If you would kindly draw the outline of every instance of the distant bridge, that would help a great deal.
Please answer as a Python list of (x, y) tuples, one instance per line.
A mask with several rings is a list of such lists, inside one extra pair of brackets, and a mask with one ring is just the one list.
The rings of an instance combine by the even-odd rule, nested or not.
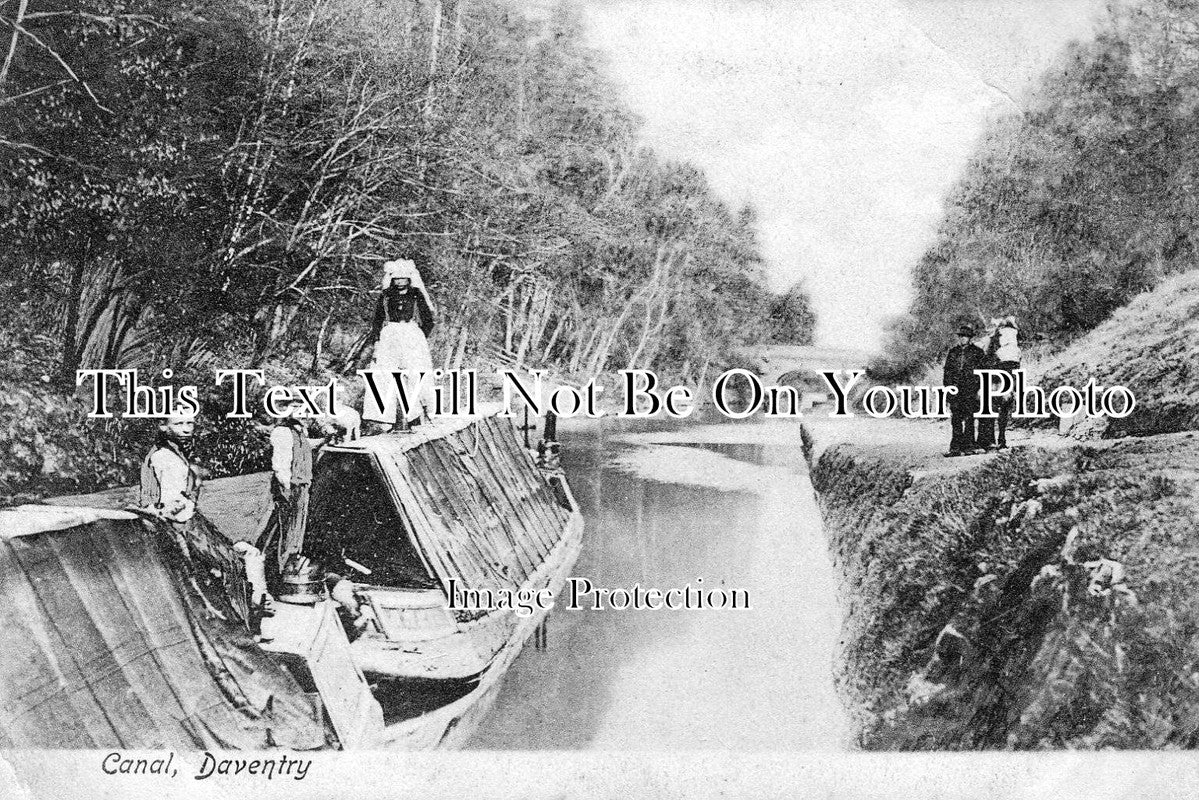
[(761, 375), (763, 383), (767, 385), (806, 383), (826, 370), (864, 369), (869, 358), (866, 352), (843, 348), (812, 346), (778, 345), (767, 348), (759, 356), (765, 365)]

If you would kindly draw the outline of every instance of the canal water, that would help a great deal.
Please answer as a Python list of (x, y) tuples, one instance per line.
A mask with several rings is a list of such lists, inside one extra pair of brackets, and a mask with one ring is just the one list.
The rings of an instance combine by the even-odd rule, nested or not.
[(572, 575), (611, 589), (697, 587), (745, 590), (750, 595), (750, 610), (567, 610), (561, 597), (548, 622), (548, 647), (538, 651), (530, 641), (507, 675), (496, 705), (470, 743), (475, 749), (735, 750), (741, 751), (843, 749), (850, 740), (848, 719), (833, 689), (832, 669), (839, 624), (834, 578), (801, 451), (797, 422), (690, 424), (607, 419), (560, 429), (568, 478), (586, 519), (585, 544)]

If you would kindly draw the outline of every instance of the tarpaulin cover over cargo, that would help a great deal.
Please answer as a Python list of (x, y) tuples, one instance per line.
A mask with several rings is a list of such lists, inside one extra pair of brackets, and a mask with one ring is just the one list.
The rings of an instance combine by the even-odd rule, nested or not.
[[(325, 450), (314, 486), (307, 548), (334, 553), (341, 546), (353, 553), (369, 552), (378, 516), (400, 511), (402, 528), (411, 532), (416, 550), (443, 587), (453, 578), (460, 587), (516, 590), (525, 585), (561, 540), (572, 514), (569, 502), (554, 493), (561, 490), (541, 475), (510, 421), (493, 415), (452, 420), (445, 418), (405, 436), (374, 436)], [(375, 580), (399, 568), (394, 529), (385, 524), (386, 542), (373, 557), (358, 556), (375, 570)], [(364, 464), (369, 456), (387, 478), (381, 482)], [(395, 575), (395, 582), (419, 580), (419, 576)], [(390, 494), (392, 507), (373, 506)]]
[(25, 506), (0, 511), (0, 654), (0, 748), (267, 748), (310, 749), (330, 746), (335, 739), (324, 723), (320, 703), (305, 693), (292, 677), (259, 649), (220, 597), (202, 593), (163, 531), (155, 531), (134, 515), (117, 511)]

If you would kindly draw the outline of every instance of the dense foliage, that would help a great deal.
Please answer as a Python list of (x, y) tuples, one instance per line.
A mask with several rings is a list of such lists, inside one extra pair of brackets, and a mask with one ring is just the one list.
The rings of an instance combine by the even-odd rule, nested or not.
[(1016, 314), (1025, 331), (1058, 343), (1092, 329), (1137, 293), (1152, 287), (1165, 275), (1194, 267), (1197, 243), (1194, 223), (1199, 209), (1194, 189), (1199, 141), (1199, 4), (1191, 0), (1151, 0), (1114, 7), (1095, 41), (1071, 47), (1057, 68), (1045, 76), (1024, 116), (1001, 120), (992, 127), (947, 202), (947, 211), (935, 242), (913, 269), (915, 296), (908, 314), (893, 325), (886, 355), (872, 367), (884, 379), (907, 377), (943, 351), (949, 331), (962, 319), (974, 322), (1002, 314)]
[(813, 343), (816, 318), (808, 295), (801, 281), (772, 299), (769, 310), (770, 336), (775, 343), (788, 344), (809, 345)]
[(583, 381), (613, 368), (653, 368), (674, 378), (697, 381), (769, 335), (769, 305), (752, 210), (729, 210), (694, 166), (663, 160), (638, 142), (638, 123), (602, 74), (600, 57), (584, 44), (580, 15), (566, 4), (533, 18), (498, 0), (236, 0), (15, 0), (0, 6), (0, 298), (0, 333), (13, 348), (0, 380), (35, 387), (44, 373), (67, 401), (79, 367), (138, 367), (153, 377), (169, 365), (180, 382), (210, 383), (213, 366), (265, 367), (293, 380), (322, 379), (350, 368), (349, 357), (366, 333), (383, 260), (410, 256), (420, 265), (441, 313), (432, 343), (435, 363), (449, 367), (527, 364)]
[(1199, 308), (1199, 271), (1191, 271), (1165, 279), (1152, 291), (1144, 293), (1114, 313), (1107, 321), (1036, 366), (1030, 379), (1044, 387), (1085, 386), (1090, 379), (1103, 386), (1125, 385), (1137, 399), (1132, 413), (1122, 418), (1079, 418), (1068, 431), (1075, 438), (1111, 438), (1199, 430)]
[(751, 214), (730, 212), (690, 165), (665, 162), (637, 143), (637, 124), (603, 77), (596, 54), (583, 45), (580, 19), (567, 6), (536, 22), (492, 1), (377, 4), (363, 0), (246, 0), (240, 3), (92, 0), (83, 4), (10, 3), (0, 12), (13, 35), (14, 57), (5, 63), (0, 234), (4, 298), (18, 309), (8, 326), (34, 327), (54, 335), (60, 381), (71, 385), (75, 367), (197, 363), (233, 357), (246, 366), (304, 354), (315, 369), (336, 365), (365, 326), (382, 260), (407, 254), (423, 265), (444, 317), (435, 345), (446, 363), (460, 363), (478, 349), (501, 348), (520, 360), (592, 375), (610, 366), (658, 367), (690, 377), (764, 335), (768, 302)]

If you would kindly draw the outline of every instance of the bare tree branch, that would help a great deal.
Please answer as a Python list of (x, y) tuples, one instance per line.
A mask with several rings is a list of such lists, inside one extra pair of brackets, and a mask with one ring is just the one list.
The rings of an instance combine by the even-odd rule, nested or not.
[(20, 25), (23, 21), (29, 0), (20, 0), (19, 5), (14, 20), (14, 29), (10, 40), (8, 49), (3, 63), (0, 67), (0, 90), (2, 90), (14, 57), (19, 36)]
[(19, 21), (11, 22), (4, 20), (0, 21), (14, 28), (14, 41), (18, 32), (27, 36), (54, 58), (64, 70), (74, 81), (82, 86), (92, 100), (96, 107), (112, 115), (112, 110), (102, 104), (95, 95), (88, 84), (79, 77), (60, 55), (39, 38), (21, 25)]
[(5, 139), (0, 139), (0, 147), (8, 147), (16, 149), (30, 150), (46, 157), (71, 163), (85, 170), (96, 170), (97, 167), (82, 162), (72, 157), (62, 155), (51, 152), (37, 146), (22, 142), (16, 142)]
[(70, 16), (111, 25), (119, 21), (134, 21), (143, 23), (159, 29), (167, 29), (163, 23), (148, 15), (135, 14), (99, 15), (83, 11), (73, 10), (59, 11), (35, 12), (24, 16), (28, 20), (52, 18), (62, 16)]
[(70, 82), (70, 79), (65, 79), (34, 89), (29, 90), (20, 94), (7, 97), (0, 98), (0, 105), (5, 105), (13, 103), (24, 98), (36, 95)]

